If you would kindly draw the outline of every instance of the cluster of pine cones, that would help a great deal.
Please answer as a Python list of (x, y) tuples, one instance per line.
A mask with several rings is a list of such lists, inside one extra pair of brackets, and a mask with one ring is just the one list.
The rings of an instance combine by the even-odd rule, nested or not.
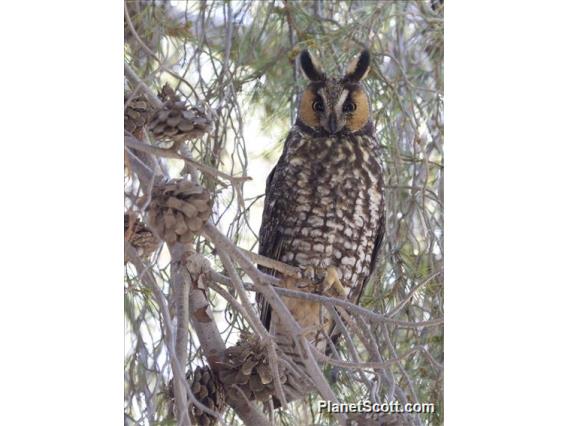
[[(159, 246), (160, 239), (169, 243), (181, 242), (190, 243), (211, 215), (212, 201), (207, 190), (197, 184), (181, 179), (172, 179), (165, 182), (157, 182), (152, 189), (151, 200), (147, 208), (148, 216), (148, 227), (136, 217), (125, 213), (125, 240), (131, 243), (143, 259), (147, 259)], [(210, 109), (205, 105), (190, 107), (177, 96), (172, 88), (166, 84), (158, 95), (164, 103), (161, 108), (155, 109), (144, 95), (133, 96), (125, 92), (124, 129), (136, 138), (143, 139), (145, 128), (149, 131), (157, 141), (169, 141), (180, 142), (199, 137), (211, 130), (212, 118)], [(131, 260), (126, 257), (125, 261)]]
[[(219, 380), (227, 386), (228, 391), (231, 391), (231, 385), (237, 385), (244, 394), (251, 400), (256, 400), (264, 402), (276, 394), (274, 379), (269, 363), (267, 350), (256, 336), (250, 336), (240, 340), (235, 346), (225, 349), (225, 360), (219, 372)], [(280, 379), (287, 397), (291, 399), (292, 394), (297, 392), (301, 393), (301, 384), (281, 360), (282, 356), (278, 356), (278, 370)], [(277, 349), (277, 355), (281, 355)], [(239, 391), (238, 395), (242, 395)]]
[[(216, 412), (223, 413), (225, 406), (225, 395), (223, 386), (208, 366), (196, 368), (193, 373), (193, 378), (191, 382), (191, 390), (195, 397), (204, 405), (211, 410)], [(193, 422), (201, 426), (207, 426), (216, 424), (216, 419), (200, 409), (194, 406), (190, 411)]]
[(210, 108), (205, 104), (199, 104), (190, 106), (180, 98), (167, 83), (161, 90), (158, 96), (164, 102), (161, 108), (154, 108), (144, 95), (133, 96), (126, 92), (124, 96), (125, 105), (124, 116), (124, 130), (131, 133), (136, 137), (142, 139), (145, 126), (157, 141), (178, 141), (182, 142), (192, 139), (198, 138), (211, 131), (213, 119), (213, 114)]
[[(277, 396), (272, 371), (270, 367), (266, 348), (261, 343), (257, 337), (248, 335), (242, 338), (236, 345), (225, 350), (224, 362), (218, 364), (218, 369), (215, 374), (209, 367), (198, 367), (191, 373), (187, 373), (187, 379), (191, 384), (191, 390), (196, 399), (214, 412), (223, 413), (226, 406), (226, 399), (229, 394), (234, 398), (242, 398), (244, 394), (250, 400), (265, 402), (271, 397)], [(292, 399), (302, 394), (302, 387), (295, 377), (280, 360), (280, 354), (277, 349), (279, 376), (287, 398)], [(191, 407), (190, 412), (193, 421), (199, 425), (216, 425), (216, 419), (212, 416), (196, 407)], [(169, 382), (169, 394), (173, 402), (173, 383)], [(275, 399), (277, 406), (279, 401)]]
[[(201, 186), (182, 179), (173, 179), (160, 183), (155, 184), (152, 190), (151, 199), (147, 209), (149, 227), (133, 215), (125, 213), (124, 218), (124, 228), (125, 240), (131, 243), (141, 258), (148, 259), (159, 246), (161, 239), (172, 245), (177, 242), (184, 243), (191, 243), (197, 233), (199, 233), (211, 215), (212, 209), (212, 200), (207, 190)], [(129, 257), (125, 257), (125, 262), (129, 261)]]
[[(197, 366), (194, 371), (186, 373), (186, 379), (190, 386), (192, 392), (197, 400), (213, 412), (222, 413), (225, 408), (225, 395), (224, 388), (208, 365), (203, 367)], [(193, 424), (204, 426), (210, 426), (216, 424), (216, 419), (206, 412), (195, 406), (189, 407), (189, 414)], [(174, 384), (173, 379), (168, 384), (166, 393), (168, 398), (168, 416), (173, 419), (175, 415), (175, 407)]]

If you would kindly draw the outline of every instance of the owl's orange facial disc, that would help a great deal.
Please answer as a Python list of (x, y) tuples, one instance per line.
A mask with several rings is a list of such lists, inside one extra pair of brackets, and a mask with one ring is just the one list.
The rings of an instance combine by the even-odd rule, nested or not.
[(367, 96), (361, 87), (357, 87), (350, 92), (350, 101), (355, 105), (355, 110), (346, 114), (346, 123), (345, 127), (351, 132), (355, 132), (362, 129), (369, 120), (369, 104)]
[(310, 127), (315, 129), (320, 126), (320, 119), (314, 108), (314, 102), (319, 101), (318, 96), (312, 88), (308, 87), (302, 95), (300, 103), (299, 112), (299, 117), (302, 122), (306, 125)]

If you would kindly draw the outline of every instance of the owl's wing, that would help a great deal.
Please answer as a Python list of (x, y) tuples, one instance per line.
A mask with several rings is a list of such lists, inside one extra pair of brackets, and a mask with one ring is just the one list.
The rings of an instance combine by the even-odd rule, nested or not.
[[(377, 234), (375, 238), (373, 250), (371, 257), (369, 269), (369, 275), (354, 293), (349, 295), (350, 300), (354, 303), (358, 305), (361, 297), (375, 270), (377, 264), (378, 254), (382, 245), (386, 228), (385, 210), (384, 201), (384, 192), (383, 175), (382, 170), (379, 174), (380, 178), (378, 184), (382, 195), (379, 210), (380, 214)], [(379, 159), (379, 153), (377, 150), (376, 154)]]
[[(284, 142), (283, 152), (277, 163), (267, 178), (266, 185), (263, 215), (259, 235), (259, 254), (275, 260), (279, 260), (284, 243), (280, 229), (283, 220), (289, 212), (287, 207), (288, 205), (289, 190), (284, 187), (284, 181), (283, 176), (287, 169), (286, 158), (288, 147), (292, 139), (301, 137), (300, 133), (291, 130)], [(271, 312), (271, 308), (267, 301), (257, 292), (256, 301), (260, 308), (261, 321), (268, 331), (270, 328)], [(259, 270), (272, 275), (277, 275), (276, 271), (260, 266)]]
[[(379, 226), (377, 236), (374, 245), (370, 263), (369, 271), (370, 271), (369, 275), (363, 284), (362, 284), (353, 298), (353, 303), (359, 305), (361, 296), (362, 295), (366, 286), (369, 282), (372, 275), (375, 270), (377, 262), (378, 254), (380, 250), (384, 238), (385, 230), (385, 217), (384, 210), (385, 209), (381, 208), (381, 215), (379, 221)], [(381, 204), (383, 203), (381, 200)]]
[[(278, 207), (276, 202), (277, 194), (275, 194), (277, 189), (273, 186), (273, 178), (275, 173), (279, 166), (280, 161), (273, 169), (267, 178), (265, 194), (265, 200), (261, 226), (259, 233), (259, 254), (274, 259), (278, 259), (281, 245), (281, 241), (278, 230)], [(261, 321), (268, 331), (270, 330), (271, 307), (261, 294), (257, 292), (256, 301), (260, 308), (260, 317)], [(273, 273), (272, 270), (259, 266), (260, 270), (267, 273)]]

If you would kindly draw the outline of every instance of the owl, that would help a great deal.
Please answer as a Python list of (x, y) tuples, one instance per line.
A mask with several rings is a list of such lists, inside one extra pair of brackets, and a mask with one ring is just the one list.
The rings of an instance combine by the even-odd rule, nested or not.
[[(334, 78), (325, 74), (316, 60), (308, 51), (302, 51), (298, 58), (299, 66), (309, 83), (301, 95), (297, 118), (285, 141), (283, 151), (276, 165), (267, 178), (265, 203), (260, 231), (259, 254), (298, 267), (306, 280), (283, 280), (289, 288), (343, 298), (357, 304), (375, 265), (385, 226), (382, 173), (379, 161), (379, 146), (371, 116), (369, 99), (361, 82), (370, 71), (370, 53), (365, 49), (349, 64), (342, 78)], [(327, 341), (323, 333), (332, 334), (333, 323), (329, 314), (321, 304), (300, 299), (282, 298), (285, 304), (303, 329), (307, 339), (319, 347)], [(282, 334), (279, 317), (272, 314), (270, 305), (258, 295), (261, 319), (267, 329), (278, 338)]]

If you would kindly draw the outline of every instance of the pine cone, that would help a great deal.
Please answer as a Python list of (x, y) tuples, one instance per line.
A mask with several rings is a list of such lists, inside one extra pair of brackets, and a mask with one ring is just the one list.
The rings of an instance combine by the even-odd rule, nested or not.
[[(191, 386), (192, 391), (197, 400), (210, 409), (217, 412), (222, 413), (225, 407), (225, 399), (224, 388), (215, 375), (208, 366), (203, 367), (197, 367), (194, 371)], [(216, 419), (193, 405), (190, 414), (193, 421), (199, 425), (215, 425)]]
[(125, 104), (124, 117), (124, 130), (133, 134), (137, 139), (142, 139), (144, 126), (148, 123), (154, 111), (150, 103), (143, 94), (131, 99), (130, 100), (131, 94), (125, 92), (124, 99)]
[[(210, 368), (208, 366), (202, 367), (197, 366), (193, 373), (186, 372), (186, 379), (189, 383), (193, 394), (198, 401), (212, 410), (222, 414), (226, 408), (224, 388)], [(189, 412), (193, 424), (204, 426), (211, 426), (216, 424), (216, 419), (212, 416), (194, 406), (191, 406)], [(175, 399), (172, 379), (169, 383), (167, 389), (167, 393), (169, 400), (169, 405), (168, 414), (172, 419), (175, 415)]]
[[(160, 244), (160, 241), (142, 221), (132, 214), (124, 213), (124, 235), (125, 241), (128, 241), (136, 250), (139, 256), (143, 259), (148, 259), (158, 248)], [(128, 257), (125, 254), (125, 263), (129, 261)]]
[(160, 238), (171, 244), (177, 242), (188, 243), (192, 241), (195, 234), (199, 232), (207, 221), (212, 212), (212, 201), (206, 189), (191, 182), (181, 179), (173, 179), (165, 183), (155, 185), (152, 191), (152, 197), (148, 207), (148, 223), (157, 231)]
[(166, 84), (163, 87), (159, 95), (164, 103), (163, 107), (155, 112), (150, 121), (149, 129), (157, 140), (181, 142), (191, 139), (198, 138), (211, 130), (212, 117), (209, 109), (204, 106), (193, 106), (189, 109), (184, 101), (181, 101), (170, 86)]
[[(276, 392), (272, 372), (269, 365), (267, 351), (258, 338), (250, 336), (238, 342), (236, 346), (225, 349), (225, 363), (221, 364), (219, 375), (219, 380), (226, 385), (227, 392), (235, 392), (235, 396), (242, 397), (240, 393), (230, 387), (237, 384), (244, 394), (252, 400), (266, 401), (272, 396), (276, 397)], [(296, 399), (303, 394), (303, 387), (297, 379), (286, 367), (283, 362), (279, 362), (279, 374), (286, 396), (289, 401)], [(282, 354), (277, 350), (279, 359)]]

